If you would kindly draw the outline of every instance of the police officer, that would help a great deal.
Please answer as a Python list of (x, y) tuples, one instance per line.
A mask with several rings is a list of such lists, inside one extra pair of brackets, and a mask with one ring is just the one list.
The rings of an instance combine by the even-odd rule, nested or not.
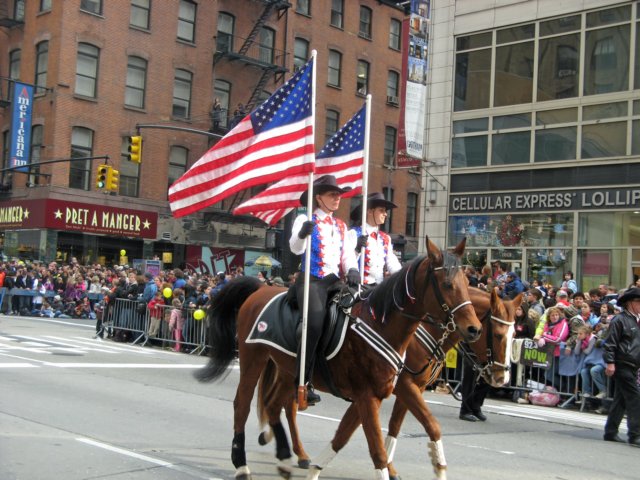
[(617, 432), (626, 410), (628, 433), (628, 444), (640, 447), (640, 389), (637, 383), (637, 373), (640, 366), (640, 288), (634, 287), (626, 290), (616, 303), (625, 309), (612, 319), (609, 328), (609, 334), (604, 345), (604, 352), (603, 356), (606, 366), (605, 375), (615, 378), (615, 386), (614, 395), (605, 426), (604, 433), (604, 441), (623, 442)]
[[(347, 234), (347, 228), (344, 222), (333, 215), (339, 207), (342, 194), (350, 190), (349, 188), (341, 188), (333, 175), (326, 175), (316, 179), (313, 184), (314, 209), (311, 218), (304, 214), (297, 217), (294, 221), (289, 243), (292, 253), (299, 255), (311, 255), (310, 264), (305, 371), (305, 380), (309, 382), (312, 378), (317, 346), (323, 330), (326, 304), (329, 290), (334, 284), (344, 277), (350, 286), (357, 286), (360, 281), (354, 245)], [(304, 275), (300, 275), (295, 283), (298, 303), (302, 309), (304, 289)], [(312, 385), (308, 383), (307, 401), (310, 406), (320, 401), (320, 396), (314, 392)], [(301, 205), (307, 206), (307, 191), (300, 198)], [(306, 239), (311, 236), (310, 252), (306, 252)], [(303, 257), (303, 271), (305, 262)]]

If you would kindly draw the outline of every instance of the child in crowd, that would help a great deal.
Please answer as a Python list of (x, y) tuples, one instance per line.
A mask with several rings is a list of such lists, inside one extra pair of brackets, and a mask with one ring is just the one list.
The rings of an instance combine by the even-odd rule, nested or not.
[(174, 338), (176, 342), (174, 349), (176, 352), (180, 352), (181, 348), (182, 336), (182, 331), (184, 324), (184, 318), (182, 310), (182, 303), (179, 298), (174, 298), (172, 302), (172, 308), (169, 323), (169, 328), (172, 333)]
[(165, 304), (162, 295), (162, 291), (158, 290), (154, 297), (148, 304), (148, 308), (150, 321), (149, 334), (150, 337), (155, 337), (158, 335), (163, 315), (163, 308), (162, 308)]
[(40, 315), (42, 308), (44, 300), (44, 296), (46, 293), (46, 289), (45, 284), (39, 283), (36, 288), (36, 293), (33, 298), (32, 311), (32, 315)]

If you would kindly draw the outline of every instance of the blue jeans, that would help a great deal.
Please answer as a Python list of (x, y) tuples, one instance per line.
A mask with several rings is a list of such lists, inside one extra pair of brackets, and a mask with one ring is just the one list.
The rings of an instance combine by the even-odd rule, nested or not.
[(595, 384), (599, 392), (607, 393), (605, 374), (605, 368), (601, 365), (587, 365), (581, 369), (582, 390), (584, 394), (592, 394), (592, 382)]

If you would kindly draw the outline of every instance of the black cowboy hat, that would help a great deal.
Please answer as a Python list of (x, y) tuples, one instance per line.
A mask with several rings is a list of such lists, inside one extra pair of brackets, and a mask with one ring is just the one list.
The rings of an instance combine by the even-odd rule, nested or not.
[[(397, 205), (392, 202), (385, 199), (383, 194), (378, 192), (374, 192), (367, 195), (367, 209), (372, 209), (382, 207), (389, 209), (397, 208)], [(361, 220), (362, 205), (357, 205), (351, 212), (350, 217), (352, 221), (357, 222)]]
[(634, 287), (627, 289), (622, 296), (620, 296), (617, 300), (617, 304), (619, 305), (623, 305), (627, 302), (631, 300), (636, 298), (640, 298), (640, 288), (638, 287)]
[[(350, 191), (353, 188), (349, 187), (341, 188), (338, 184), (335, 176), (331, 175), (324, 175), (314, 180), (313, 185), (313, 195), (323, 194), (331, 191), (335, 191), (343, 194)], [(300, 195), (300, 202), (302, 206), (307, 206), (307, 198), (308, 190)]]

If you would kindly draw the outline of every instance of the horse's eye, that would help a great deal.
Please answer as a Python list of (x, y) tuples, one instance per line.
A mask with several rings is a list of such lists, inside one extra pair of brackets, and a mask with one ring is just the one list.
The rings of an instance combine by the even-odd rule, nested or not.
[(496, 339), (500, 341), (504, 338), (504, 335), (502, 334), (494, 334), (495, 339)]
[(451, 290), (452, 288), (453, 290), (453, 283), (449, 281), (444, 281), (442, 285), (443, 288)]

